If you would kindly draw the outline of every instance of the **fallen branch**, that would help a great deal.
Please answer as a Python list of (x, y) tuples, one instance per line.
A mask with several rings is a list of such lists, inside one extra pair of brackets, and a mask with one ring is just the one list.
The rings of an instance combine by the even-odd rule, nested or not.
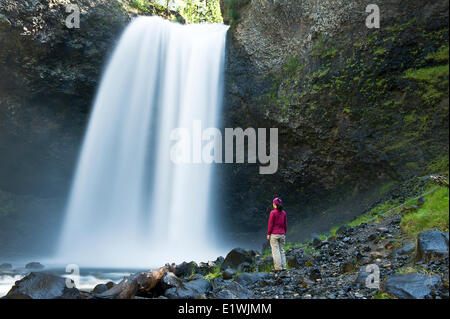
[(147, 272), (143, 272), (134, 274), (130, 276), (126, 277), (119, 283), (110, 289), (100, 294), (93, 295), (93, 298), (110, 299), (132, 299), (139, 293), (146, 293), (155, 287), (164, 275), (168, 270), (167, 267), (163, 267), (158, 270), (151, 270)]

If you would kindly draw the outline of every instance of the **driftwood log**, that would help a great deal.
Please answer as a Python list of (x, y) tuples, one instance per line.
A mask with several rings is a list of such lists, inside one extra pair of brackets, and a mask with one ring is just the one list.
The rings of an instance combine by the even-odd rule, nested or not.
[(123, 280), (116, 285), (110, 289), (102, 293), (94, 295), (93, 298), (108, 299), (133, 299), (137, 294), (146, 293), (155, 287), (164, 275), (168, 270), (167, 267), (163, 267), (158, 270), (151, 270), (147, 272), (142, 272), (134, 274), (124, 278)]

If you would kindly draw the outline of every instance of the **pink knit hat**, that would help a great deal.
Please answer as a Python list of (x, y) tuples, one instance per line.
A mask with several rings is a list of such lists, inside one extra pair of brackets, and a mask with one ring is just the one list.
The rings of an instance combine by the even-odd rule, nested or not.
[(278, 197), (274, 199), (273, 202), (274, 204), (278, 206), (281, 205), (282, 205), (282, 201), (280, 197), (279, 199)]

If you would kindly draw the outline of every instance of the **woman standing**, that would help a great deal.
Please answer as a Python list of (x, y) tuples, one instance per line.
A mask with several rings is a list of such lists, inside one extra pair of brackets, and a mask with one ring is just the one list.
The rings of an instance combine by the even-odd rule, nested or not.
[(285, 237), (287, 229), (287, 217), (286, 213), (283, 209), (282, 204), (282, 200), (278, 197), (273, 200), (273, 206), (274, 210), (271, 210), (268, 225), (267, 240), (270, 240), (270, 244), (271, 246), (274, 263), (274, 267), (275, 271), (280, 271), (286, 269), (286, 260), (284, 248), (285, 242)]

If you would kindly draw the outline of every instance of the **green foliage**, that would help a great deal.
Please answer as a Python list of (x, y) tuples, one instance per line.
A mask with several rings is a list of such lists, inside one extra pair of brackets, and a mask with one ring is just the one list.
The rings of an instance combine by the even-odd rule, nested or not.
[(428, 163), (427, 168), (427, 172), (431, 174), (445, 174), (447, 177), (449, 174), (449, 160), (448, 156), (444, 156), (436, 159)]
[(269, 248), (270, 249), (266, 249), (263, 253), (262, 257), (260, 258), (264, 259), (271, 255), (272, 253), (271, 254), (271, 249)]
[(438, 83), (444, 79), (449, 76), (449, 64), (443, 65), (428, 67), (417, 69), (408, 69), (405, 74), (404, 78), (427, 83), (434, 84)]
[(289, 242), (285, 244), (284, 249), (286, 252), (289, 251), (294, 248), (298, 247), (302, 247), (304, 245), (300, 243), (295, 243)]
[(272, 272), (274, 269), (274, 265), (271, 263), (266, 263), (268, 264), (264, 264), (262, 267), (261, 266), (258, 270), (262, 272)]
[(160, 4), (157, 0), (132, 0), (129, 4), (129, 8), (124, 1), (123, 5), (127, 10), (136, 11), (137, 14), (144, 15), (155, 15), (160, 16), (172, 21), (176, 21), (184, 23), (183, 18), (177, 13), (171, 10), (165, 5)]
[(387, 293), (379, 292), (377, 294), (373, 296), (373, 299), (397, 299), (392, 295)]
[(449, 46), (447, 45), (443, 45), (438, 51), (428, 54), (425, 58), (426, 62), (427, 61), (444, 62), (449, 61)]
[(387, 49), (383, 47), (379, 47), (381, 48), (377, 48), (374, 53), (374, 55), (384, 55), (387, 51)]
[(222, 23), (223, 21), (220, 8), (220, 4), (219, 0), (181, 0), (176, 2), (180, 12), (180, 13), (185, 19), (187, 23)]
[(210, 281), (211, 281), (217, 278), (222, 276), (222, 274), (220, 270), (220, 265), (215, 265), (211, 272), (207, 274), (204, 278)]
[(292, 76), (296, 74), (297, 72), (302, 70), (304, 66), (299, 65), (299, 60), (297, 57), (293, 56), (289, 56), (287, 59), (286, 63), (283, 65), (283, 69), (286, 75), (288, 76)]
[(137, 9), (141, 14), (154, 14), (158, 13), (155, 11), (164, 11), (165, 9), (162, 5), (156, 2), (152, 2), (148, 0), (134, 0), (130, 2), (130, 6), (133, 8)]
[(250, 0), (224, 0), (224, 18), (225, 22), (226, 22), (232, 26), (238, 23), (241, 17), (240, 12), (241, 9), (250, 3)]
[(449, 228), (449, 189), (443, 186), (442, 188), (425, 197), (426, 201), (424, 205), (417, 211), (404, 215), (401, 222), (402, 229), (409, 235), (413, 236), (425, 230), (437, 229), (448, 232)]

